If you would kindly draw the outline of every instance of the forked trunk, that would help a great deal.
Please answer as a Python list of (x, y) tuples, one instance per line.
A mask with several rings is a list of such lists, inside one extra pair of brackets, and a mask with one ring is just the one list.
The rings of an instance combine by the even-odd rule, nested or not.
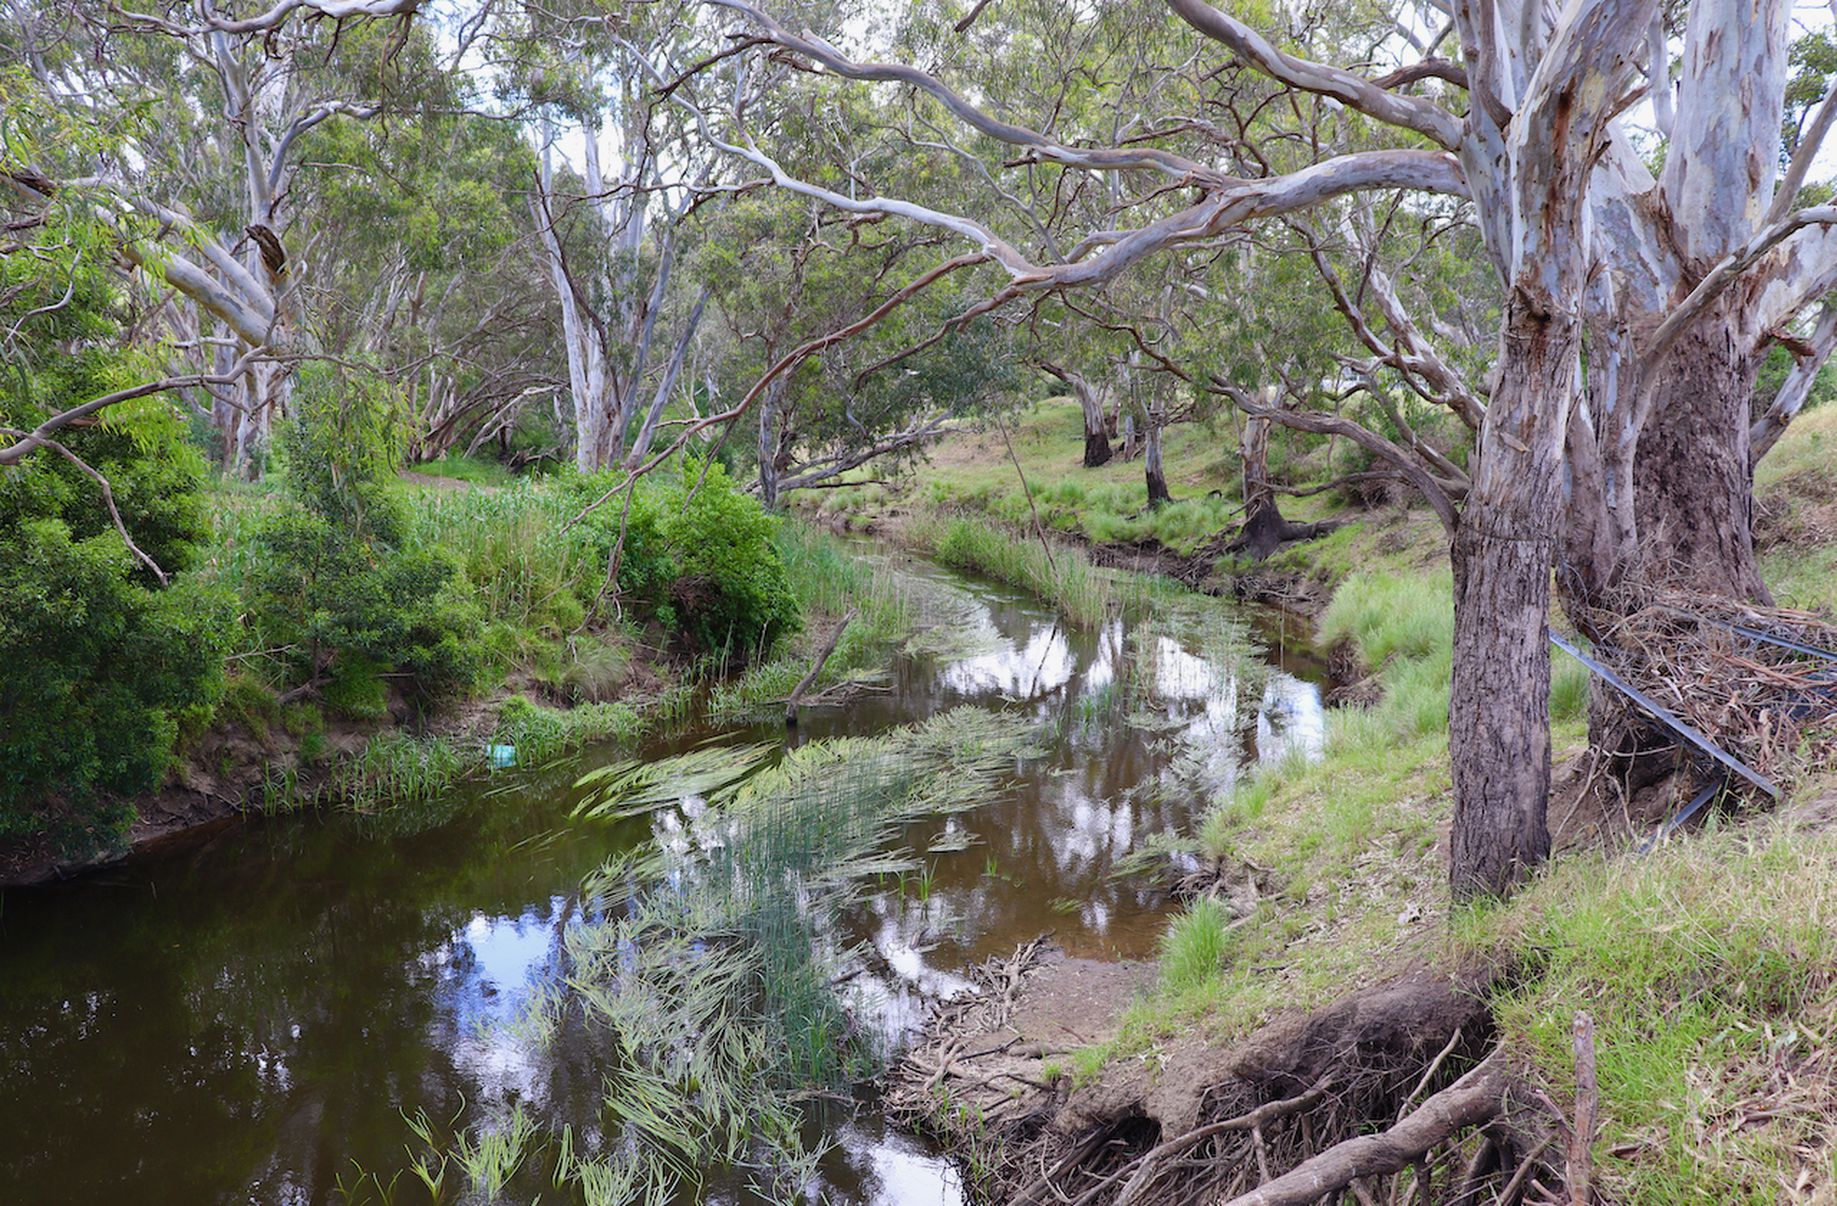
[(1534, 307), (1515, 298), (1508, 310), (1497, 386), (1482, 434), (1482, 456), (1453, 541), (1455, 627), (1449, 733), (1455, 797), (1450, 842), (1450, 884), (1457, 900), (1507, 892), (1550, 853), (1547, 807), (1551, 773), (1548, 701), (1551, 668), (1546, 626), (1561, 484), (1563, 430), (1575, 395), (1578, 333), (1574, 319), (1555, 307)]

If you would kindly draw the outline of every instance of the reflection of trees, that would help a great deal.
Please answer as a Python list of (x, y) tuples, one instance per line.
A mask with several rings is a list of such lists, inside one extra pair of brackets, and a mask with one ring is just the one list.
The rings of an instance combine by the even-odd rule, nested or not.
[[(76, 1199), (99, 1199), (127, 1184), (156, 1184), (179, 1199), (205, 1201), (232, 1185), (328, 1184), (349, 1158), (399, 1164), (403, 1107), (448, 1116), (479, 1088), (454, 1055), (471, 1041), (451, 994), (467, 989), (463, 945), (448, 942), (478, 912), (521, 915), (534, 899), (546, 916), (550, 888), (574, 884), (601, 855), (590, 834), (564, 835), (534, 860), (512, 856), (535, 822), (550, 818), (539, 800), (498, 797), (407, 847), (362, 839), (348, 821), (281, 820), (238, 829), (193, 853), (133, 864), (117, 874), (125, 885), (87, 884), (9, 905), (0, 991), (0, 1129), (12, 1154), (0, 1175), (0, 1199), (13, 1200), (52, 1182)], [(428, 956), (452, 948), (453, 964)], [(551, 1075), (568, 1084), (565, 1060)]]

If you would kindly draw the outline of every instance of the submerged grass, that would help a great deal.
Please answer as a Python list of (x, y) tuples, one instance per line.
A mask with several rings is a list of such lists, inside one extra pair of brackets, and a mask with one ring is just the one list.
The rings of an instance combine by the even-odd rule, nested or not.
[[(619, 1064), (606, 1070), (606, 1119), (627, 1141), (598, 1157), (599, 1178), (649, 1196), (694, 1187), (713, 1164), (752, 1166), (769, 1177), (806, 1167), (811, 1155), (800, 1138), (797, 1094), (842, 1084), (869, 1073), (879, 1056), (835, 985), (853, 955), (833, 942), (835, 917), (866, 877), (916, 867), (910, 856), (886, 849), (906, 826), (922, 817), (973, 808), (1027, 747), (1028, 733), (1019, 719), (970, 707), (879, 737), (815, 742), (787, 752), (777, 764), (746, 773), (747, 757), (730, 760), (727, 770), (744, 777), (709, 791), (704, 812), (693, 805), (658, 817), (659, 842), (608, 863), (583, 889), (602, 917), (568, 932), (570, 998), (614, 1038)], [(593, 808), (609, 814), (653, 807), (657, 783), (616, 774), (600, 782)], [(693, 755), (676, 790), (708, 782), (707, 755)]]

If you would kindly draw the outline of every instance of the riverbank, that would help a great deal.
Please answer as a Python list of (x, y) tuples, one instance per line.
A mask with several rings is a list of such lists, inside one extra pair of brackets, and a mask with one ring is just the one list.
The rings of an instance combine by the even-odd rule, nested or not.
[[(1009, 1041), (1047, 1028), (1074, 965), (1034, 960), (1003, 981), (986, 1006), (959, 1003), (919, 1050), (898, 1092), (907, 1116), (964, 1152), (982, 1201), (1179, 1202), (1228, 1199), (1342, 1139), (1386, 1128), (1475, 1069), (1489, 1050), (1529, 1103), (1511, 1141), (1454, 1143), (1396, 1177), (1352, 1182), (1354, 1191), (1449, 1201), (1508, 1159), (1525, 1167), (1519, 1190), (1565, 1158), (1552, 1135), (1578, 1108), (1574, 1015), (1589, 1011), (1599, 1136), (1590, 1149), (1596, 1183), (1617, 1202), (1811, 1202), (1830, 1192), (1837, 1088), (1820, 1038), (1837, 1019), (1837, 950), (1827, 920), (1837, 892), (1837, 767), (1800, 765), (1778, 812), (1733, 812), (1640, 858), (1629, 851), (1674, 801), (1640, 799), (1621, 818), (1577, 815), (1586, 737), (1587, 674), (1559, 659), (1551, 702), (1559, 780), (1551, 817), (1559, 856), (1508, 903), (1450, 910), (1443, 881), (1450, 797), (1446, 737), (1452, 589), (1438, 530), (1394, 509), (1388, 515), (1346, 514), (1331, 537), (1281, 550), (1273, 569), (1309, 584), (1318, 638), (1333, 648), (1338, 670), (1361, 680), (1330, 715), (1323, 759), (1268, 768), (1216, 801), (1193, 828), (1163, 837), (1140, 869), (1175, 883), (1192, 901), (1166, 931), (1155, 964), (1090, 981), (1108, 1001), (1108, 1020), (1053, 1042)], [(1766, 571), (1782, 606), (1837, 607), (1837, 474), (1829, 468), (1837, 415), (1814, 412), (1792, 430), (1758, 476), (1758, 538)], [(1017, 522), (1010, 539), (1025, 540), (1033, 522), (998, 485), (992, 450), (975, 469), (936, 465), (920, 495), (888, 496), (895, 522), (919, 528), (967, 505)], [(1078, 491), (1063, 486), (1035, 494), (1043, 524), (1077, 539), (1105, 526), (1052, 508)], [(1051, 419), (1015, 435), (1016, 447), (1077, 455)], [(1083, 471), (1035, 465), (1035, 480), (1063, 479)], [(1192, 556), (1153, 535), (1156, 556)], [(1246, 570), (1226, 560), (1211, 570), (1215, 581)]]
[[(537, 537), (511, 492), (536, 486), (500, 486), (506, 495), (457, 502), (439, 497), (466, 482), (405, 477), (416, 505), (437, 516), (459, 508), (478, 516), (465, 538), (475, 552), (469, 579), (498, 623), (499, 667), (476, 691), (428, 710), (395, 680), (380, 678), (376, 697), (356, 707), (327, 693), (302, 696), (244, 667), (261, 652), (233, 656), (225, 692), (206, 725), (183, 735), (160, 790), (128, 801), (134, 819), (101, 850), (62, 852), (50, 833), (0, 841), (0, 887), (32, 885), (81, 873), (187, 835), (245, 818), (323, 806), (365, 813), (426, 799), (458, 784), (515, 767), (533, 769), (589, 744), (632, 742), (697, 710), (729, 719), (787, 698), (845, 613), (854, 615), (808, 692), (842, 692), (880, 672), (911, 621), (904, 601), (825, 533), (793, 520), (779, 526), (773, 542), (803, 626), (767, 658), (735, 672), (686, 648), (656, 624), (598, 624), (568, 633), (526, 600), (561, 591), (514, 542)], [(234, 562), (256, 513), (271, 507), (269, 496), (231, 487), (218, 498), (221, 547), (214, 562)], [(526, 580), (508, 588), (503, 579), (513, 572)]]

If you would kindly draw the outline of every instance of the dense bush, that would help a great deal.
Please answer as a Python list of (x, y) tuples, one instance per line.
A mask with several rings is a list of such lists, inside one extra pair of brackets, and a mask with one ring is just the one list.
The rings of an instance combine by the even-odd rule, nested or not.
[[(110, 844), (132, 816), (110, 798), (156, 789), (163, 778), (182, 722), (205, 718), (222, 689), (222, 658), (231, 619), (226, 597), (183, 579), (169, 589), (128, 551), (92, 478), (55, 451), (44, 447), (0, 472), (0, 725), (0, 837), (50, 830), (69, 854)], [(0, 322), (17, 330), (8, 372), (0, 373), (0, 426), (29, 430), (49, 414), (138, 379), (145, 368), (115, 348), (117, 300), (104, 277), (73, 262), (44, 279), (33, 279), (27, 256), (0, 265), (0, 294), (8, 298)], [(61, 431), (63, 446), (109, 480), (122, 520), (138, 544), (170, 577), (190, 567), (205, 529), (201, 457), (184, 442), (184, 424), (167, 402), (153, 397), (113, 408), (94, 423)]]
[(409, 538), (409, 515), (394, 476), (403, 440), (397, 397), (385, 383), (316, 366), (303, 372), (294, 396), (294, 418), (282, 428), (277, 443), (285, 468), (287, 494), (300, 506), (270, 517), (255, 535), (261, 552), (249, 577), (250, 601), (261, 639), (269, 646), (288, 649), (297, 674), (329, 691), (328, 703), (359, 717), (380, 715), (380, 674), (399, 673), (425, 703), (469, 686), (480, 670), (479, 612), (464, 595), (458, 557), (438, 547), (416, 547)]
[[(707, 465), (685, 462), (680, 478), (641, 482), (630, 500), (629, 515), (622, 496), (597, 509), (578, 529), (594, 545), (600, 564), (606, 565), (624, 519), (625, 534), (618, 574), (621, 596), (647, 606), (666, 626), (676, 629), (697, 650), (723, 655), (766, 652), (802, 621), (773, 537), (777, 522), (757, 501), (738, 490), (724, 465), (717, 462)], [(603, 494), (617, 477), (602, 475), (577, 479), (570, 490), (581, 505)]]

